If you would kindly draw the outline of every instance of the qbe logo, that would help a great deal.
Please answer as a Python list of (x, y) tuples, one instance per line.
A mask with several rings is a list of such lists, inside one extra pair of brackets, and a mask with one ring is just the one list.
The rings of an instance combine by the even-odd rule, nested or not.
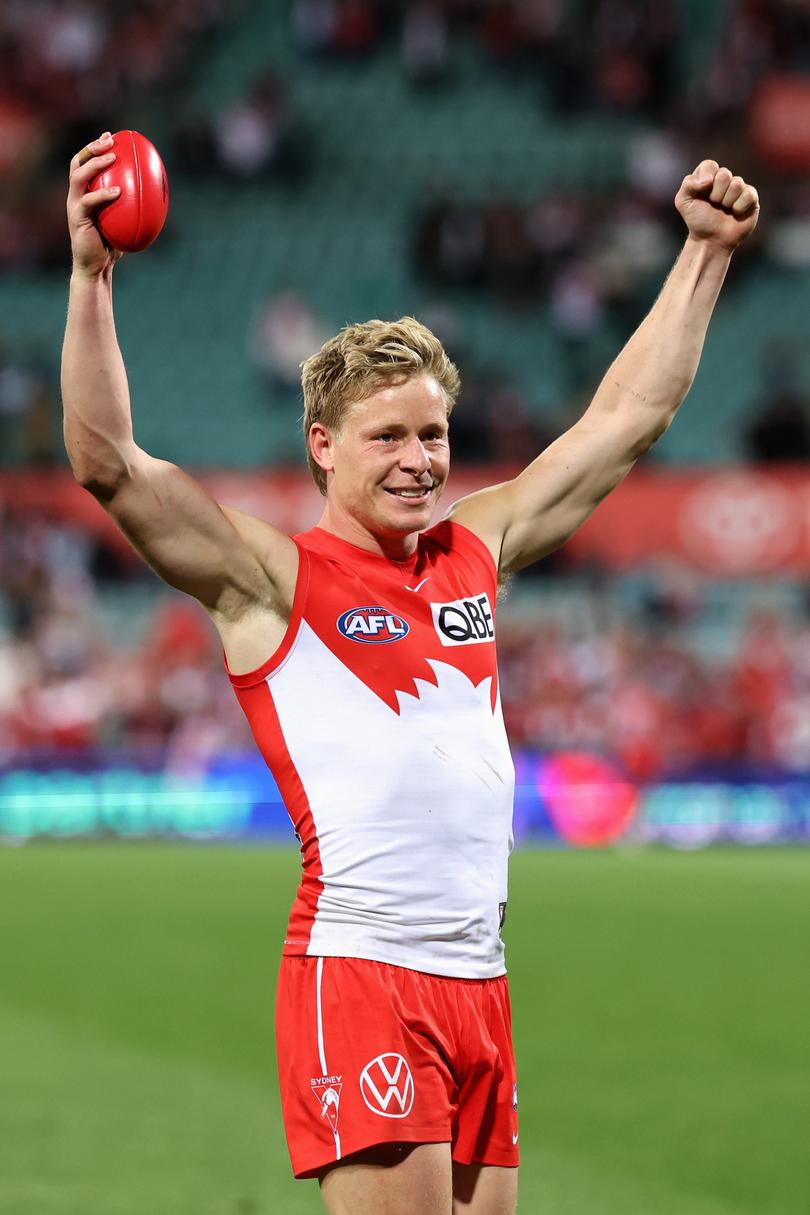
[(475, 596), (446, 603), (430, 603), (434, 625), (443, 646), (453, 646), (493, 642), (495, 636), (493, 612), (486, 592)]
[(415, 1090), (413, 1078), (408, 1064), (401, 1054), (390, 1052), (378, 1056), (366, 1065), (360, 1076), (360, 1088), (365, 1103), (371, 1111), (383, 1117), (402, 1118), (409, 1114), (413, 1105)]
[(382, 606), (377, 605), (356, 607), (345, 612), (337, 619), (337, 627), (342, 635), (352, 640), (368, 644), (383, 644), (403, 639), (411, 631), (407, 621)]

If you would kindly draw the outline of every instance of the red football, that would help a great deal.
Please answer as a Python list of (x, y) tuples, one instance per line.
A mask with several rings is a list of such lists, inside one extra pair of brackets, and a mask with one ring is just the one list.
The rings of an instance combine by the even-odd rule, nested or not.
[(114, 133), (112, 150), (116, 155), (116, 159), (109, 168), (97, 175), (90, 184), (89, 190), (119, 186), (121, 190), (119, 197), (98, 213), (97, 224), (104, 238), (111, 247), (124, 252), (138, 252), (148, 247), (160, 233), (167, 215), (169, 196), (167, 176), (160, 156), (153, 144), (141, 134), (130, 129)]

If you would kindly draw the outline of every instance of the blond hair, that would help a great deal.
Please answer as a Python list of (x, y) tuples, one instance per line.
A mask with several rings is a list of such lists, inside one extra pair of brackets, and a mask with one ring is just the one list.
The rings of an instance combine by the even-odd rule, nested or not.
[(302, 364), (302, 383), (304, 399), (303, 425), (309, 468), (321, 494), (326, 494), (326, 474), (313, 458), (309, 442), (310, 429), (316, 421), (335, 432), (339, 431), (352, 404), (364, 400), (383, 387), (405, 382), (419, 375), (431, 375), (445, 393), (448, 417), (459, 392), (459, 374), (437, 337), (415, 318), (404, 317), (394, 323), (375, 320), (347, 326)]

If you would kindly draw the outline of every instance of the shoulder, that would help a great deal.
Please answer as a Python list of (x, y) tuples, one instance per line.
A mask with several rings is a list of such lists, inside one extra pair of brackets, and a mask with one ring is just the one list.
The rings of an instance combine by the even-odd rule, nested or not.
[(492, 555), (488, 547), (480, 537), (467, 526), (452, 518), (446, 518), (420, 535), (419, 546), (427, 553), (439, 554), (451, 560), (456, 559), (467, 560), (486, 567), (493, 575), (497, 573)]

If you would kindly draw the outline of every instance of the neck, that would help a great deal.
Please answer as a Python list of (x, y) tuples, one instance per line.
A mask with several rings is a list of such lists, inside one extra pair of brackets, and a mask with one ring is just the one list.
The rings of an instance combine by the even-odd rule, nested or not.
[(357, 547), (395, 561), (407, 560), (417, 549), (419, 531), (404, 533), (381, 534), (372, 530), (359, 519), (339, 509), (332, 503), (328, 501), (318, 524), (320, 528)]

